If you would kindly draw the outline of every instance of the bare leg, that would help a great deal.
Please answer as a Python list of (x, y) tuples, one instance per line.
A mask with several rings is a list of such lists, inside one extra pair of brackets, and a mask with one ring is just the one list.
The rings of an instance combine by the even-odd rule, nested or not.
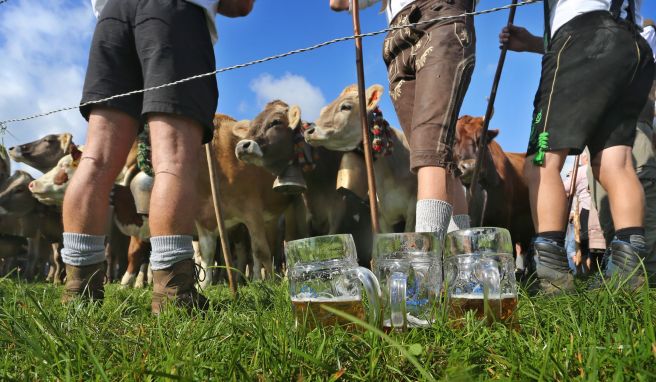
[(555, 152), (550, 152), (546, 153), (545, 162), (544, 166), (538, 166), (533, 163), (533, 156), (528, 157), (524, 169), (524, 174), (527, 178), (529, 190), (529, 195), (532, 212), (533, 221), (536, 228), (536, 232), (557, 231), (565, 231), (566, 225), (566, 219), (568, 215), (567, 208), (566, 194), (560, 173), (567, 155), (568, 149)]
[(197, 210), (196, 185), (202, 141), (202, 127), (196, 122), (190, 119), (170, 115), (157, 114), (149, 116), (152, 150), (152, 160), (155, 173), (155, 179), (151, 197), (150, 212), (150, 227), (152, 236), (177, 235), (192, 235), (194, 231), (194, 220)]
[(418, 191), (417, 198), (418, 200), (429, 199), (435, 199), (449, 202), (449, 196), (447, 190), (447, 173), (445, 169), (440, 167), (420, 167), (417, 173), (418, 183)]
[[(193, 260), (194, 252), (192, 240), (194, 231), (194, 223), (197, 212), (197, 194), (196, 185), (201, 152), (202, 136), (202, 125), (190, 119), (167, 114), (149, 114), (149, 122), (152, 150), (152, 160), (155, 176), (150, 203), (151, 258), (150, 265), (153, 272), (153, 291), (151, 305), (152, 312), (158, 315), (167, 300), (174, 300), (177, 305), (190, 309), (196, 307), (207, 310), (208, 303), (205, 297), (197, 293), (194, 287), (196, 280)], [(211, 281), (211, 271), (207, 271), (206, 281)], [(203, 252), (202, 241), (201, 237), (201, 252)], [(215, 253), (210, 253), (212, 259)]]
[(71, 233), (80, 233), (92, 235), (104, 235), (106, 231), (106, 226), (110, 192), (114, 182), (122, 168), (128, 153), (136, 136), (138, 125), (135, 119), (124, 113), (116, 110), (104, 108), (96, 108), (90, 113), (87, 141), (78, 167), (66, 191), (63, 203), (63, 217), (64, 231)]
[(644, 219), (644, 193), (640, 182), (637, 177), (632, 161), (632, 152), (630, 146), (615, 146), (603, 150), (595, 156), (591, 164), (594, 177), (598, 180), (607, 192), (614, 225), (616, 230), (629, 227), (642, 227)]
[[(566, 196), (560, 173), (566, 157), (568, 150), (546, 153), (544, 166), (538, 166), (533, 163), (533, 156), (527, 158), (524, 168), (524, 174), (527, 179), (533, 220), (538, 234), (551, 231), (564, 232), (567, 223), (566, 219), (568, 215)], [(545, 294), (557, 294), (574, 289), (574, 281), (568, 264), (567, 253), (561, 244), (538, 237), (534, 242), (534, 250), (532, 261), (534, 265), (538, 283), (534, 285)]]

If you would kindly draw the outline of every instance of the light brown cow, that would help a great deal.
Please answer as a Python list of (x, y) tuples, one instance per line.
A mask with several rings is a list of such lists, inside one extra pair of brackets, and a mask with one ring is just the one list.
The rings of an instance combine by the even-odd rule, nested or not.
[[(378, 156), (374, 163), (380, 215), (380, 227), (382, 232), (392, 232), (395, 225), (405, 222), (405, 231), (413, 231), (415, 223), (415, 211), (417, 188), (417, 178), (409, 169), (409, 147), (404, 135), (400, 130), (391, 128), (390, 138), (393, 149), (389, 155)], [(353, 85), (344, 89), (339, 97), (323, 108), (314, 128), (308, 129), (305, 134), (306, 141), (314, 146), (322, 146), (331, 150), (342, 151), (349, 151), (357, 149), (362, 143), (362, 139), (360, 123), (360, 110), (357, 86)], [(369, 116), (376, 109), (383, 92), (383, 87), (379, 85), (374, 85), (366, 90), (367, 110)]]
[[(534, 232), (528, 195), (528, 188), (522, 172), (525, 160), (525, 153), (506, 153), (494, 139), (498, 134), (499, 130), (489, 130), (487, 137), (488, 146), (479, 178), (479, 184), (486, 194), (485, 209), (482, 225), (507, 228), (511, 233), (514, 243), (520, 243), (524, 250), (528, 250)], [(484, 123), (483, 117), (474, 117), (466, 115), (459, 118), (456, 128), (456, 135), (455, 156), (462, 174), (461, 179), (462, 183), (470, 190), (473, 173)], [(476, 199), (470, 206), (472, 216), (481, 216), (484, 202), (480, 192)]]
[[(273, 255), (279, 235), (278, 219), (295, 202), (296, 196), (284, 195), (274, 191), (272, 187), (274, 176), (262, 168), (239, 161), (235, 155), (235, 148), (240, 138), (232, 132), (240, 130), (241, 126), (248, 125), (249, 121), (236, 121), (229, 116), (217, 114), (214, 120), (215, 128), (212, 144), (216, 153), (218, 169), (218, 176), (221, 187), (221, 201), (227, 227), (235, 227), (240, 224), (244, 224), (248, 230), (253, 258), (252, 278), (259, 279), (264, 271), (266, 277), (271, 277), (273, 273)], [(199, 186), (199, 198), (202, 206), (197, 219), (197, 226), (203, 266), (213, 264), (216, 245), (216, 238), (218, 234), (214, 212), (206, 159), (203, 161), (200, 169)], [(213, 240), (203, 240), (200, 234), (208, 232), (212, 235), (204, 235), (205, 239), (212, 236)]]
[(14, 161), (24, 163), (44, 173), (50, 171), (58, 162), (62, 157), (70, 153), (73, 146), (72, 135), (69, 133), (63, 133), (61, 134), (49, 134), (38, 140), (10, 148), (9, 153)]
[(291, 165), (303, 168), (302, 175), (308, 187), (303, 196), (308, 214), (307, 218), (308, 224), (307, 231), (310, 236), (344, 233), (351, 233), (355, 239), (359, 257), (362, 263), (368, 263), (371, 246), (371, 228), (368, 219), (368, 209), (360, 202), (345, 198), (335, 189), (336, 179), (343, 153), (321, 147), (315, 148), (307, 147), (302, 134), (304, 126), (310, 127), (301, 121), (301, 110), (296, 106), (291, 107), (282, 101), (276, 100), (267, 104), (262, 112), (247, 126), (240, 127), (236, 133), (243, 139), (238, 144), (235, 153), (240, 160), (263, 167), (273, 174), (278, 176)]

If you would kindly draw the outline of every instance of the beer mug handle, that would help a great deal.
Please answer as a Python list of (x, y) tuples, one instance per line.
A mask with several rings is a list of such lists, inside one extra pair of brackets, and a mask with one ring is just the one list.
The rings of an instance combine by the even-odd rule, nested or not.
[(404, 329), (406, 325), (406, 295), (407, 275), (402, 272), (393, 272), (389, 277), (389, 293), (391, 316), (391, 326), (396, 329)]
[(355, 271), (358, 278), (363, 285), (369, 302), (369, 320), (374, 326), (378, 327), (380, 322), (381, 308), (381, 289), (378, 281), (374, 274), (368, 269), (360, 266), (355, 268)]

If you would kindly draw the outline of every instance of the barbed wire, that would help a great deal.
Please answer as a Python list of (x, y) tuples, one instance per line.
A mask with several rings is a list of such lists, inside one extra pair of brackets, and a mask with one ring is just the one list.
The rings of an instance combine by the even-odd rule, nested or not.
[(337, 38), (307, 47), (293, 50), (283, 53), (231, 66), (206, 73), (192, 76), (172, 82), (148, 88), (128, 92), (112, 96), (106, 98), (44, 112), (22, 117), (0, 121), (0, 134), (4, 134), (8, 128), (8, 124), (13, 123), (26, 121), (43, 117), (62, 112), (76, 109), (90, 105), (104, 103), (115, 99), (143, 93), (177, 85), (190, 81), (214, 75), (225, 72), (243, 68), (270, 61), (318, 49), (326, 46), (345, 41), (376, 36), (388, 32), (431, 23), (456, 19), (464, 17), (482, 15), (540, 2), (544, 0), (528, 0), (515, 4), (511, 4), (479, 11), (467, 12), (457, 15), (439, 17), (414, 23), (390, 26), (382, 30)]

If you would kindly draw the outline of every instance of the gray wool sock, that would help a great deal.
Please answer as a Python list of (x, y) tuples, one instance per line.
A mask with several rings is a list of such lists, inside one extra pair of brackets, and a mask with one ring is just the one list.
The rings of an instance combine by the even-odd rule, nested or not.
[(444, 201), (433, 199), (426, 199), (422, 200), (418, 200), (416, 206), (416, 221), (415, 232), (436, 232), (440, 235), (444, 235), (446, 233), (452, 213), (452, 206), (448, 203)]
[(71, 233), (63, 232), (63, 247), (61, 251), (62, 260), (66, 264), (74, 266), (86, 266), (100, 263), (105, 261), (105, 236), (99, 235), (91, 235), (76, 233)]
[(193, 258), (194, 253), (193, 244), (192, 246), (193, 237), (186, 235), (170, 235), (166, 236), (158, 236), (150, 238), (151, 248), (152, 246), (150, 261), (152, 270), (161, 270), (169, 267), (180, 261)]

